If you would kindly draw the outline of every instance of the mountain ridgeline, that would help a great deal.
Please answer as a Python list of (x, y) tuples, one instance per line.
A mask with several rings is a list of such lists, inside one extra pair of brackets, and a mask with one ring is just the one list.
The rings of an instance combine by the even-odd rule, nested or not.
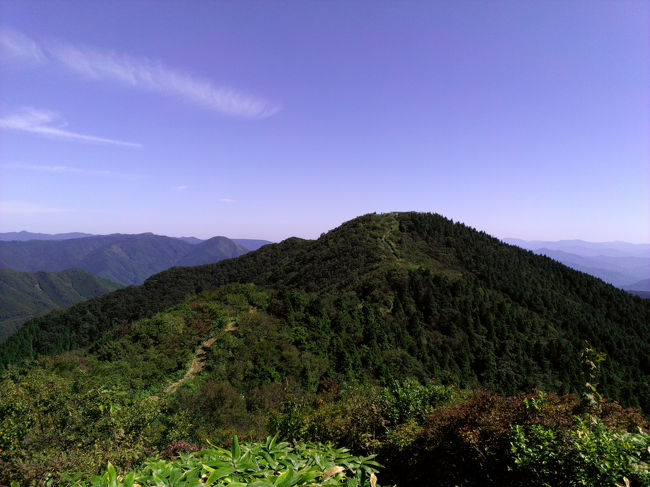
[(393, 213), (358, 217), (313, 241), (292, 238), (224, 262), (188, 268), (176, 267), (148, 278), (142, 286), (127, 287), (28, 322), (0, 348), (0, 364), (6, 366), (43, 354), (50, 354), (88, 346), (97, 351), (109, 346), (108, 337), (119, 328), (175, 306), (190, 296), (231, 283), (253, 283), (274, 296), (266, 312), (281, 321), (294, 346), (332, 365), (319, 369), (323, 380), (327, 375), (384, 380), (399, 377), (435, 378), (442, 383), (484, 387), (507, 394), (538, 387), (550, 391), (578, 390), (585, 384), (579, 357), (587, 339), (592, 347), (607, 354), (599, 388), (608, 396), (650, 412), (650, 303), (585, 274), (570, 269), (550, 259), (504, 243), (488, 235), (435, 214)]
[(141, 284), (147, 277), (176, 265), (195, 265), (215, 262), (244, 254), (249, 250), (225, 237), (216, 237), (194, 244), (175, 238), (146, 233), (135, 235), (127, 235), (119, 234), (55, 240), (0, 241), (0, 268), (31, 272), (44, 270), (56, 272), (72, 268), (82, 269), (93, 274), (124, 285)]

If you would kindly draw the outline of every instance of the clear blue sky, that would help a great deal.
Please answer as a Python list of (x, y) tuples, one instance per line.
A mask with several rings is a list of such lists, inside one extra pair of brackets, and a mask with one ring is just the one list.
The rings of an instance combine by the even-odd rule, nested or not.
[(403, 210), (434, 211), (500, 237), (549, 240), (577, 238), (594, 241), (650, 242), (649, 66), (650, 2), (588, 1), (290, 2), (185, 2), (0, 1), (0, 231), (127, 233), (264, 238), (275, 241), (294, 235), (310, 239), (361, 213)]

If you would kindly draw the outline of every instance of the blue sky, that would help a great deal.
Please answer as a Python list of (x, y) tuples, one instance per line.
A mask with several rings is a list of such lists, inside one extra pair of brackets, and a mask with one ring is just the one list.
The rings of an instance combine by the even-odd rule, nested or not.
[(276, 241), (293, 235), (309, 239), (363, 213), (410, 210), (437, 212), (499, 237), (550, 240), (579, 238), (594, 241), (650, 242), (649, 66), (650, 2), (596, 1), (292, 2), (13, 2), (0, 0), (0, 231), (127, 233), (264, 238)]

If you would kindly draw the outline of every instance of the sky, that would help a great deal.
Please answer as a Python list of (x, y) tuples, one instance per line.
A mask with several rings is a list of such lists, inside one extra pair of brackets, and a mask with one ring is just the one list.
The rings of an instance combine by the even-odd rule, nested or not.
[(0, 1), (0, 232), (25, 230), (34, 232), (153, 233), (174, 236), (260, 238), (276, 241), (292, 236), (312, 239), (354, 217), (371, 212), (432, 211), (502, 238), (650, 242), (650, 1), (474, 1), (265, 1), (115, 1)]

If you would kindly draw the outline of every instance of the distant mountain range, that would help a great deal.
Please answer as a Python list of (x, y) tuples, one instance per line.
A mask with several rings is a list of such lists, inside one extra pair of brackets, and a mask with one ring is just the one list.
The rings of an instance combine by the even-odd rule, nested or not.
[[(77, 232), (55, 234), (37, 233), (24, 231), (18, 232), (8, 232), (0, 233), (0, 241), (18, 241), (41, 240), (67, 240), (76, 238), (93, 237), (99, 235)], [(272, 243), (271, 241), (258, 239), (230, 239), (248, 250), (256, 250), (262, 246)], [(191, 244), (198, 244), (206, 241), (192, 236), (187, 237), (179, 237), (178, 239)]]
[(546, 241), (528, 241), (516, 239), (503, 239), (504, 242), (547, 256), (572, 268), (599, 278), (620, 288), (630, 291), (650, 291), (650, 244), (634, 244), (623, 242), (613, 242), (595, 243), (578, 240)]
[(95, 235), (91, 234), (76, 232), (55, 234), (35, 233), (24, 231), (18, 232), (10, 232), (0, 233), (0, 241), (17, 241), (40, 240), (64, 240), (94, 236)]
[[(116, 234), (111, 235), (87, 236), (80, 238), (63, 238), (63, 235), (79, 235), (75, 234), (48, 235), (44, 234), (31, 234), (27, 232), (15, 232), (7, 234), (0, 234), (0, 268), (6, 268), (20, 271), (31, 272), (44, 270), (56, 272), (74, 268), (82, 269), (90, 273), (123, 285), (140, 284), (149, 276), (174, 266), (190, 266), (217, 262), (221, 260), (238, 256), (269, 242), (257, 240), (241, 239), (234, 241), (225, 237), (216, 237), (206, 240), (201, 240), (190, 237), (180, 239), (147, 233), (134, 235)], [(15, 235), (21, 239), (14, 239)]]
[(123, 286), (78, 269), (71, 269), (56, 273), (43, 271), (33, 273), (16, 271), (8, 269), (0, 269), (0, 343), (14, 332), (27, 320), (57, 308), (62, 308), (117, 289)]

